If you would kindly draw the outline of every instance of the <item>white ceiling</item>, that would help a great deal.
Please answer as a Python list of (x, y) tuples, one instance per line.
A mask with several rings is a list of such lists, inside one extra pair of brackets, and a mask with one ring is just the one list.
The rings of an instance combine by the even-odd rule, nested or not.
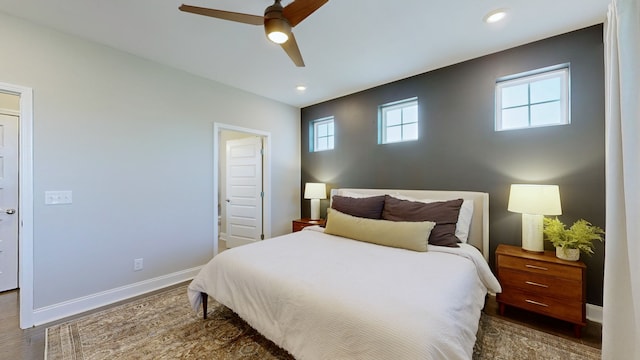
[[(230, 11), (261, 15), (271, 0), (0, 0), (0, 11), (93, 41), (272, 99), (298, 107), (306, 106), (519, 45), (603, 22), (610, 0), (460, 0), (446, 1), (424, 0), (385, 1), (373, 0), (331, 0), (293, 29), (306, 65), (303, 69), (295, 66), (280, 47), (267, 40), (262, 27), (243, 24), (181, 12), (177, 9), (181, 3)], [(485, 24), (482, 19), (487, 13), (498, 8), (507, 8), (510, 12), (506, 19), (496, 24)], [(301, 84), (308, 87), (303, 93), (294, 89)], [(283, 0), (281, 4), (286, 5), (292, 0)]]

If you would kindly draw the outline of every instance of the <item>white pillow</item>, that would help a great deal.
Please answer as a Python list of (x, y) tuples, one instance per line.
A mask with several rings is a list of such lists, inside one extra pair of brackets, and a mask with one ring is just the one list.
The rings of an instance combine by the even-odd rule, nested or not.
[[(473, 200), (463, 199), (463, 203), (461, 206), (459, 213), (458, 220), (456, 224), (455, 236), (463, 243), (467, 243), (468, 238), (470, 229), (470, 226), (473, 214), (474, 204)], [(391, 194), (388, 196), (391, 196), (401, 200), (405, 200), (419, 202), (428, 203), (446, 201), (448, 200), (424, 199), (418, 199), (403, 195), (399, 194)]]
[(340, 194), (335, 194), (337, 195), (346, 197), (357, 198), (364, 198), (378, 196), (383, 195), (385, 194), (367, 194), (354, 192), (346, 190), (342, 190)]

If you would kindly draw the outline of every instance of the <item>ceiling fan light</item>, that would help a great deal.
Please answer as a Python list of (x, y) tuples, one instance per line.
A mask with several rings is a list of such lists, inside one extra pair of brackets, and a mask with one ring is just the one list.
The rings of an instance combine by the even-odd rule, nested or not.
[(286, 42), (289, 38), (289, 34), (291, 33), (291, 28), (287, 21), (283, 19), (277, 18), (265, 20), (265, 31), (269, 39), (273, 42), (277, 44), (281, 44)]
[(285, 43), (288, 39), (289, 37), (286, 33), (277, 31), (275, 31), (268, 34), (268, 38), (273, 42), (277, 44), (281, 44)]

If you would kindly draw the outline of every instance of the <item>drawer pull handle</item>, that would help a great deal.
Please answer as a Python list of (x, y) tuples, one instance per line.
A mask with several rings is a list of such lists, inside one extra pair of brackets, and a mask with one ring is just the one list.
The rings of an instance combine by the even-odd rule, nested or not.
[(525, 283), (529, 285), (537, 286), (539, 287), (548, 288), (549, 286), (544, 284), (536, 283), (537, 282), (526, 281)]
[(534, 269), (547, 271), (549, 269), (544, 267), (534, 265), (526, 264), (525, 266), (528, 268), (530, 268)]
[(525, 299), (525, 302), (536, 305), (546, 307), (548, 307), (548, 305), (543, 303), (527, 299)]

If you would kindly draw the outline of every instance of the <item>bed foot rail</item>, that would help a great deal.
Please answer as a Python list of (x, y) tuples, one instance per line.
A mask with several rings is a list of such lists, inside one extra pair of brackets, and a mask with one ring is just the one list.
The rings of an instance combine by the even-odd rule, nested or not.
[(203, 319), (207, 320), (207, 311), (208, 299), (208, 295), (207, 293), (201, 292), (200, 294), (202, 302), (203, 314)]

